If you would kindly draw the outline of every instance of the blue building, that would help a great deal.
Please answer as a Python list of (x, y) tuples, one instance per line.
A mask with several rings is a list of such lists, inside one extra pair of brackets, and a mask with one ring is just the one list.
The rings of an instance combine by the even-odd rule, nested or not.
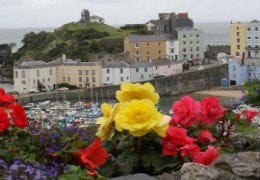
[(229, 84), (232, 85), (241, 85), (245, 82), (249, 80), (256, 79), (260, 79), (260, 59), (254, 59), (236, 60), (235, 58), (231, 58), (230, 60), (229, 58), (229, 67), (228, 65), (229, 71)]

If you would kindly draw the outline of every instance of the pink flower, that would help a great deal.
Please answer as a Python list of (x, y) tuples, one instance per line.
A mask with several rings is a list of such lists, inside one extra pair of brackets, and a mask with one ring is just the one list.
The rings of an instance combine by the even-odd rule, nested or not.
[(170, 126), (167, 130), (165, 139), (164, 137), (162, 143), (163, 151), (163, 155), (176, 155), (181, 147), (184, 147), (182, 146), (193, 144), (193, 143), (195, 140), (187, 135), (187, 131), (186, 130), (182, 128), (178, 128), (176, 127)]
[(251, 124), (252, 122), (252, 120), (259, 112), (251, 110), (246, 110), (241, 113), (246, 116), (247, 121)]
[(216, 119), (217, 121), (217, 118), (221, 117), (225, 111), (221, 106), (218, 99), (212, 96), (211, 97), (205, 98), (201, 101), (201, 110), (200, 117), (203, 122), (207, 124), (213, 124)]
[(193, 156), (193, 162), (198, 163), (200, 163), (206, 165), (210, 165), (215, 162), (215, 161), (219, 156), (219, 152), (220, 148), (216, 148), (213, 146), (208, 146), (208, 149), (204, 152), (200, 152)]
[(172, 118), (171, 124), (176, 125), (176, 124), (186, 128), (198, 122), (198, 115), (200, 107), (200, 103), (198, 101), (194, 101), (190, 96), (186, 96), (182, 98), (181, 99), (181, 100), (174, 103), (172, 107), (173, 113), (174, 111), (174, 115)]
[(208, 130), (202, 130), (198, 135), (197, 137), (198, 141), (202, 143), (203, 144), (204, 144), (209, 141), (210, 142), (215, 142), (216, 140)]

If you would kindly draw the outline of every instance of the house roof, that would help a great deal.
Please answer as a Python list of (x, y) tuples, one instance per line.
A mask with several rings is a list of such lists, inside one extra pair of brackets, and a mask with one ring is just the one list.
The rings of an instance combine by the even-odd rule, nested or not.
[(133, 68), (137, 68), (148, 67), (152, 67), (152, 64), (148, 62), (134, 62), (130, 64), (130, 67)]
[(103, 68), (129, 68), (130, 66), (127, 62), (123, 61), (107, 61), (109, 62), (105, 62), (103, 66)]
[(137, 42), (146, 41), (144, 42), (151, 41), (166, 41), (172, 39), (176, 39), (176, 37), (172, 35), (164, 34), (158, 34), (156, 35), (130, 35), (128, 36), (128, 40), (131, 42)]
[(66, 59), (68, 58), (62, 59), (64, 58), (59, 58), (55, 60), (54, 60), (48, 63), (51, 64), (77, 64), (77, 62), (71, 59)]
[(166, 60), (153, 60), (152, 63), (153, 66), (160, 66), (173, 64), (173, 61), (165, 59)]
[(22, 62), (19, 66), (27, 67), (32, 66), (36, 66), (47, 65), (47, 63), (43, 61), (25, 61), (27, 62)]
[(260, 23), (260, 21), (256, 19), (255, 19), (251, 21), (249, 22), (251, 23)]

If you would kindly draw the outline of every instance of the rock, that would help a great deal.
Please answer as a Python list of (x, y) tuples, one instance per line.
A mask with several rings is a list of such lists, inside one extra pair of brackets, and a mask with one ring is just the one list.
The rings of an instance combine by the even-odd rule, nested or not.
[(216, 163), (217, 164), (225, 162), (226, 163), (230, 166), (232, 172), (236, 175), (243, 178), (254, 179), (260, 179), (260, 153), (258, 152), (252, 152), (248, 151), (250, 152), (242, 152), (234, 154), (228, 155), (226, 155), (219, 159)]
[(177, 173), (167, 174), (169, 173), (165, 173), (160, 175), (159, 175), (155, 177), (157, 180), (178, 180), (179, 178), (178, 179), (178, 174)]
[(185, 163), (182, 167), (180, 171), (180, 179), (183, 180), (218, 180), (220, 177), (220, 173), (213, 167), (209, 166), (205, 166), (201, 164), (193, 163), (188, 162), (190, 163)]
[(122, 176), (114, 178), (109, 179), (111, 180), (156, 180), (155, 178), (150, 176), (146, 174), (140, 173), (137, 174), (125, 176)]

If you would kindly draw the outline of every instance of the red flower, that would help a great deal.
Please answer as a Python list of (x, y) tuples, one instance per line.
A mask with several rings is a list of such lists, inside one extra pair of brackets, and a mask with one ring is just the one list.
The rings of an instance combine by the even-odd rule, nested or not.
[(209, 141), (210, 142), (215, 142), (216, 140), (208, 130), (202, 130), (198, 135), (197, 137), (198, 141), (202, 143), (203, 144), (204, 144)]
[(10, 123), (9, 120), (8, 115), (5, 110), (4, 108), (0, 108), (0, 133), (2, 133), (2, 132), (10, 127)]
[(90, 173), (95, 173), (95, 169), (99, 166), (103, 165), (106, 161), (108, 156), (108, 154), (105, 148), (101, 146), (102, 140), (99, 138), (95, 140), (91, 145), (84, 149), (85, 148), (77, 148), (81, 151), (74, 153), (74, 154), (79, 157), (81, 163), (82, 163), (87, 166)]
[(236, 113), (235, 114), (236, 119), (240, 119), (241, 115), (242, 114)]
[(14, 102), (15, 97), (14, 96), (10, 94), (6, 94), (4, 89), (0, 89), (0, 104), (10, 103)]
[(28, 126), (27, 114), (26, 116), (25, 112), (23, 106), (22, 106), (19, 104), (12, 104), (12, 105), (8, 107), (13, 110), (10, 114), (13, 119), (13, 124), (19, 128), (23, 129), (24, 128)]
[(210, 165), (215, 162), (215, 161), (219, 156), (219, 152), (220, 148), (216, 148), (213, 146), (208, 146), (208, 149), (204, 152), (200, 152), (193, 156), (193, 162), (198, 163), (200, 163), (206, 165)]
[(251, 110), (246, 110), (241, 113), (246, 116), (247, 121), (251, 124), (252, 122), (252, 120), (259, 112)]
[(182, 128), (179, 128), (171, 126), (167, 129), (166, 137), (164, 138), (163, 139), (162, 143), (163, 151), (163, 155), (175, 155), (178, 153), (179, 149), (180, 148), (186, 145), (194, 144), (192, 143), (196, 140), (192, 138), (191, 138), (187, 135), (187, 131), (186, 130)]
[(189, 155), (191, 157), (192, 157), (198, 153), (200, 152), (200, 147), (195, 144), (192, 144), (188, 145), (183, 146), (185, 147), (180, 148), (181, 150), (181, 156), (183, 157)]
[(217, 121), (217, 118), (221, 117), (225, 111), (221, 106), (218, 99), (212, 96), (211, 97), (205, 98), (201, 101), (201, 110), (200, 117), (203, 122), (207, 124), (213, 124), (216, 119)]
[(172, 107), (173, 113), (174, 111), (174, 115), (172, 118), (171, 124), (175, 125), (176, 124), (180, 125), (185, 128), (190, 126), (194, 124), (198, 121), (198, 114), (200, 107), (200, 105), (198, 101), (193, 101), (193, 100), (190, 96), (186, 96), (182, 98), (181, 99), (181, 100), (174, 103)]

